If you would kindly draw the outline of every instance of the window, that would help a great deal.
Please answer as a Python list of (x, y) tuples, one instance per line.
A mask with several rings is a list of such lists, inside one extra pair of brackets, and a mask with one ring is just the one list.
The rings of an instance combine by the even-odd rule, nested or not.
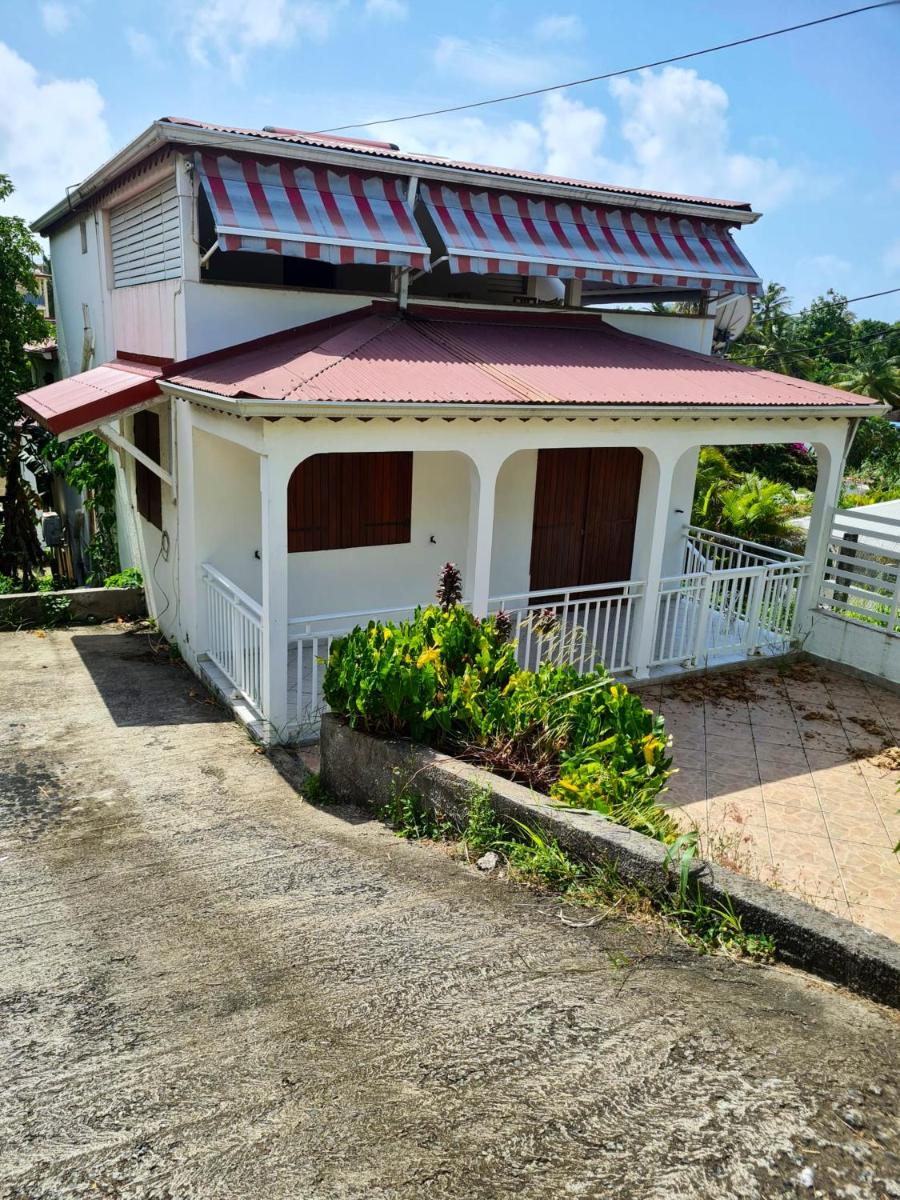
[[(162, 530), (162, 516), (161, 479), (142, 463), (136, 460), (135, 469), (136, 502), (139, 514), (156, 527)], [(133, 421), (133, 435), (134, 445), (156, 463), (160, 465), (160, 420), (157, 412), (143, 411), (135, 414)]]
[(292, 474), (288, 487), (288, 552), (299, 552), (406, 543), (410, 542), (412, 477), (412, 452), (318, 454), (300, 464)]
[(86, 254), (88, 249), (87, 238), (87, 224), (85, 220), (81, 220), (79, 224), (80, 233), (81, 253)]
[(180, 209), (175, 183), (173, 179), (110, 210), (109, 227), (112, 264), (113, 286), (119, 288), (180, 277), (182, 271)]

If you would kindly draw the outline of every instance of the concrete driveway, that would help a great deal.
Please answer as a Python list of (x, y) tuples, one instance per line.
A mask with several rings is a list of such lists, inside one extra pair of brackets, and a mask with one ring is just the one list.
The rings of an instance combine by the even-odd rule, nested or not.
[(558, 904), (485, 880), (433, 848), (407, 845), (358, 814), (315, 810), (302, 802), (237, 727), (206, 702), (190, 675), (155, 658), (143, 638), (100, 630), (0, 636), (0, 1193), (6, 1200), (51, 1197), (294, 1200), (451, 1197), (582, 1198), (765, 1197), (815, 1194), (799, 1182), (807, 1167), (824, 1196), (900, 1197), (900, 1028), (896, 1015), (793, 972), (701, 958), (657, 930), (611, 920), (578, 929), (559, 920)]

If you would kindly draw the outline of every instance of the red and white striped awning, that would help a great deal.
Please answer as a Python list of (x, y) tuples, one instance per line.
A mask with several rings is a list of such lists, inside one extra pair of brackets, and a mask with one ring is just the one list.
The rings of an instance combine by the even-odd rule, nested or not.
[(224, 154), (198, 153), (195, 161), (212, 210), (220, 249), (265, 252), (322, 260), (336, 264), (381, 264), (426, 269), (430, 251), (414, 220), (403, 179), (274, 160), (236, 159)]
[(617, 286), (653, 285), (670, 288), (700, 288), (708, 291), (755, 294), (761, 284), (759, 277), (738, 249), (725, 223), (634, 209), (617, 209), (545, 198), (421, 182), (420, 194), (447, 248), (451, 271), (551, 276), (604, 282)]

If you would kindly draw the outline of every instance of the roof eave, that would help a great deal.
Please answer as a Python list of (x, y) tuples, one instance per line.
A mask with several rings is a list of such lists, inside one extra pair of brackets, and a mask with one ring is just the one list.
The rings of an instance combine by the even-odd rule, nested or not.
[(203, 146), (246, 152), (251, 148), (274, 157), (323, 162), (349, 168), (359, 168), (361, 160), (382, 173), (482, 186), (583, 201), (592, 194), (604, 202), (687, 216), (699, 215), (736, 225), (753, 224), (762, 214), (749, 209), (738, 209), (695, 201), (671, 200), (603, 189), (523, 179), (473, 169), (425, 164), (367, 151), (362, 155), (359, 151), (323, 147), (210, 130), (156, 121), (122, 150), (69, 192), (65, 198), (35, 221), (30, 228), (40, 233), (50, 228), (82, 202), (162, 145)]
[(242, 418), (334, 415), (358, 416), (389, 415), (491, 416), (528, 415), (566, 418), (604, 415), (653, 418), (678, 416), (699, 419), (705, 417), (805, 417), (858, 418), (883, 414), (890, 407), (881, 403), (846, 405), (668, 405), (568, 404), (559, 404), (449, 402), (345, 401), (266, 400), (249, 397), (229, 397), (161, 379), (157, 384), (164, 394), (175, 396)]

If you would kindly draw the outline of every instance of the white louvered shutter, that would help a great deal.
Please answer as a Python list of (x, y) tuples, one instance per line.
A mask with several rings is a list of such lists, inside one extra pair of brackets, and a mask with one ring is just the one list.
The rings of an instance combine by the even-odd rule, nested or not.
[(173, 179), (109, 211), (114, 287), (122, 287), (180, 277), (182, 271), (179, 210), (175, 181)]

